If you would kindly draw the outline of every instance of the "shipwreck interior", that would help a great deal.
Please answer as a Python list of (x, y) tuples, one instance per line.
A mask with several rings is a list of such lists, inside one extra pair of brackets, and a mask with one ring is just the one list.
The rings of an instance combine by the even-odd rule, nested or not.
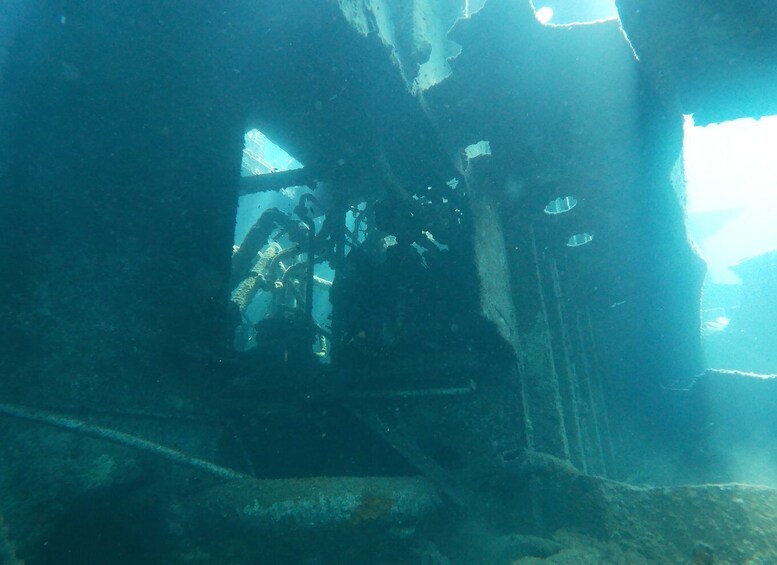
[[(777, 114), (777, 5), (766, 0), (547, 0), (273, 0), (214, 2), (5, 0), (0, 18), (0, 563), (303, 563), (519, 563), (770, 563), (777, 559), (777, 236), (770, 238), (775, 209), (774, 134), (762, 133), (750, 147), (732, 131), (770, 125)], [(724, 254), (746, 232), (754, 236), (746, 252)], [(740, 155), (746, 174), (724, 168), (730, 156)]]

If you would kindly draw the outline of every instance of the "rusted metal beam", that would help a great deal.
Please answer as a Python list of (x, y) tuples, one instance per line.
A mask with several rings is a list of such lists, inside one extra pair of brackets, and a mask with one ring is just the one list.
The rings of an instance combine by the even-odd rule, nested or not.
[(242, 177), (239, 184), (239, 195), (243, 195), (261, 192), (276, 190), (292, 186), (313, 185), (317, 179), (317, 175), (315, 171), (306, 167), (299, 169)]

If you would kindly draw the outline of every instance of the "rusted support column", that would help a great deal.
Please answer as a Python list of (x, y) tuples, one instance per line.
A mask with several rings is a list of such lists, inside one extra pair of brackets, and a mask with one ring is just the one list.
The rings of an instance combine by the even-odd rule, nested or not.
[(573, 360), (573, 351), (567, 331), (563, 302), (563, 295), (560, 278), (556, 261), (551, 258), (549, 265), (555, 302), (558, 327), (557, 329), (558, 339), (563, 358), (564, 370), (559, 377), (560, 386), (562, 390), (562, 404), (565, 410), (565, 421), (569, 435), (568, 439), (572, 461), (584, 472), (588, 471), (586, 452), (583, 430), (585, 423), (581, 417), (581, 412), (586, 413), (581, 407), (582, 400), (579, 390), (577, 369)]

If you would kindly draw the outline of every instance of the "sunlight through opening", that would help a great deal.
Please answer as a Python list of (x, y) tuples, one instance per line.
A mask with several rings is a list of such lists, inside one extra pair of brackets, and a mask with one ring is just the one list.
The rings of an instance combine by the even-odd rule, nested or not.
[(257, 129), (252, 129), (245, 134), (241, 172), (241, 176), (248, 176), (265, 174), (302, 168), (302, 164), (280, 147), (274, 143), (265, 135)]
[(772, 149), (777, 146), (777, 115), (760, 119), (743, 119), (700, 127), (695, 126), (691, 116), (685, 116), (683, 161), (685, 165), (688, 233), (706, 262), (708, 270), (703, 289), (701, 305), (703, 346), (708, 366), (760, 373), (774, 373), (777, 368), (773, 344), (773, 324), (777, 239), (777, 164)]
[(614, 0), (538, 0), (533, 3), (536, 19), (544, 25), (560, 25), (588, 23), (619, 18)]
[(552, 8), (545, 6), (539, 8), (535, 10), (535, 15), (537, 19), (540, 23), (545, 24), (549, 23), (553, 17), (554, 12)]
[(691, 116), (686, 116), (684, 127), (684, 154), (689, 232), (708, 264), (708, 279), (715, 284), (739, 284), (739, 278), (730, 268), (745, 259), (777, 248), (777, 161), (774, 157), (774, 149), (777, 145), (777, 115), (757, 120), (743, 119), (700, 127), (695, 126)]

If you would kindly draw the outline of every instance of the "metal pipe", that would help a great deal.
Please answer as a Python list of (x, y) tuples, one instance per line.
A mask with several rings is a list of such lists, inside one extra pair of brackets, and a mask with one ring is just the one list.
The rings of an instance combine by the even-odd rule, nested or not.
[(161, 457), (169, 461), (202, 471), (219, 478), (232, 480), (245, 479), (251, 478), (241, 473), (189, 455), (177, 450), (154, 443), (136, 436), (76, 419), (34, 409), (24, 406), (6, 403), (0, 403), (0, 414), (48, 425), (76, 433), (104, 440)]

